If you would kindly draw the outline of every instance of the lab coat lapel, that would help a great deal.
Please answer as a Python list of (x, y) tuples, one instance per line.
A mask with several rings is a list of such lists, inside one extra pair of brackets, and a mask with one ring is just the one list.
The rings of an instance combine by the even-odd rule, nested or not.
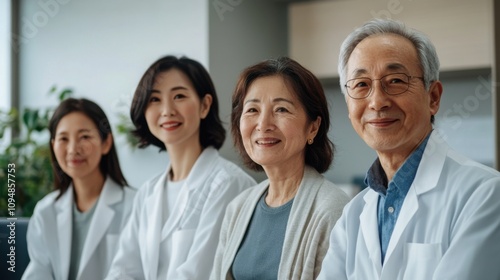
[(415, 193), (415, 188), (410, 187), (407, 194), (402, 207), (400, 213), (398, 217), (388, 245), (386, 254), (385, 258), (385, 262), (389, 262), (391, 260), (391, 256), (394, 250), (403, 234), (404, 231), (408, 224), (414, 216), (417, 211), (419, 206), (416, 191)]
[(412, 186), (415, 190), (417, 196), (436, 188), (443, 168), (449, 148), (444, 139), (439, 135), (439, 131), (436, 130), (432, 132), (430, 137), (419, 166)]
[(72, 236), (72, 222), (73, 200), (73, 187), (70, 185), (66, 192), (55, 202), (55, 206), (57, 213), (57, 230), (58, 238), (59, 254), (60, 278), (65, 279), (68, 277), (69, 273), (70, 260)]
[[(147, 265), (148, 269), (144, 270), (148, 274), (146, 279), (157, 279), (157, 274), (159, 258), (159, 245), (161, 241), (160, 237), (162, 226), (162, 221), (164, 189), (165, 184), (168, 174), (167, 170), (159, 179), (154, 187), (154, 192), (146, 199), (147, 215), (147, 225), (145, 242), (146, 240), (146, 261), (142, 263)], [(170, 170), (170, 164), (167, 169)]]
[(414, 180), (406, 196), (389, 242), (385, 259), (385, 263), (391, 261), (391, 256), (403, 235), (405, 229), (417, 212), (419, 207), (418, 196), (435, 188), (439, 179), (446, 157), (448, 147), (440, 136), (438, 132), (434, 131), (429, 139), (420, 163)]
[(377, 210), (379, 194), (372, 190), (369, 190), (364, 196), (365, 204), (364, 208), (360, 216), (360, 225), (361, 233), (365, 242), (370, 258), (372, 262), (372, 267), (377, 274), (378, 277), (381, 273), (382, 268), (381, 255), (381, 251), (379, 238), (378, 225)]
[(196, 191), (197, 188), (204, 185), (204, 182), (211, 172), (214, 166), (212, 163), (217, 157), (218, 153), (213, 147), (207, 147), (202, 152), (193, 166), (180, 193), (172, 212), (166, 222), (162, 230), (161, 237), (162, 242), (176, 230), (182, 226), (180, 223), (184, 220), (188, 219), (191, 213), (188, 208), (187, 205), (192, 192)]
[(86, 267), (92, 255), (95, 251), (98, 245), (105, 236), (115, 214), (115, 211), (110, 207), (114, 204), (122, 200), (123, 198), (123, 193), (119, 186), (118, 186), (108, 178), (104, 184), (103, 189), (97, 202), (96, 208), (94, 212), (89, 230), (86, 237), (81, 258), (77, 279), (80, 279), (82, 273)]

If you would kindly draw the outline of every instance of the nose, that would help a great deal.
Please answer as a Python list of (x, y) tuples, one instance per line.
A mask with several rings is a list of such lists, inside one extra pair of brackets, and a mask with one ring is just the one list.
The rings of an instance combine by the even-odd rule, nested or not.
[(162, 116), (174, 116), (176, 113), (175, 107), (172, 101), (165, 100), (162, 105)]
[(270, 110), (265, 110), (259, 115), (256, 128), (257, 131), (270, 131), (274, 130), (275, 126), (273, 114), (268, 111)]
[(72, 154), (76, 154), (79, 153), (81, 145), (80, 145), (79, 141), (73, 140), (75, 139), (70, 139), (68, 145), (68, 153)]
[(381, 80), (374, 80), (372, 84), (371, 91), (370, 95), (367, 97), (369, 100), (369, 107), (374, 110), (378, 111), (383, 110), (390, 108), (391, 104), (391, 98), (384, 90), (380, 81)]

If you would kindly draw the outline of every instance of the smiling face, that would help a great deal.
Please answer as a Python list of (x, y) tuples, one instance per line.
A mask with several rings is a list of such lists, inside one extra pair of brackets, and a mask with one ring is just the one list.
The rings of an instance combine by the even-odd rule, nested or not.
[(51, 142), (56, 160), (63, 171), (74, 180), (84, 180), (90, 178), (94, 178), (97, 176), (104, 177), (99, 168), (101, 157), (109, 152), (112, 142), (112, 138), (110, 134), (105, 141), (102, 141), (98, 130), (94, 122), (84, 114), (80, 112), (74, 112), (68, 114), (61, 119), (57, 126), (54, 139)]
[(176, 69), (172, 69), (165, 72), (159, 73), (156, 77), (153, 85), (153, 89), (146, 108), (145, 116), (149, 129), (154, 136), (164, 143), (168, 150), (170, 150), (169, 146), (184, 145), (188, 147), (191, 145), (200, 145), (199, 136), (199, 132), (201, 119), (205, 118), (209, 111), (212, 99), (210, 94), (206, 94), (201, 102), (192, 83), (184, 73)]
[[(379, 153), (398, 154), (406, 158), (413, 150), (432, 129), (430, 117), (438, 112), (442, 88), (440, 81), (431, 83), (430, 90), (426, 90), (421, 79), (411, 78), (408, 91), (396, 96), (390, 96), (383, 91), (379, 81), (373, 81), (371, 93), (366, 99), (353, 99), (346, 95), (349, 117), (355, 130), (368, 145)], [(353, 51), (347, 63), (347, 80), (362, 77), (378, 79), (385, 75), (393, 73), (404, 73), (410, 76), (423, 76), (416, 50), (412, 43), (405, 38), (392, 34), (370, 36), (360, 42)]]
[(278, 76), (270, 76), (256, 79), (249, 87), (243, 103), (243, 110), (240, 120), (240, 128), (243, 145), (250, 158), (265, 169), (274, 166), (281, 168), (304, 166), (305, 162), (305, 148), (308, 139), (314, 139), (320, 123), (320, 117), (313, 122), (309, 121), (303, 106), (295, 95), (290, 91), (282, 77)]

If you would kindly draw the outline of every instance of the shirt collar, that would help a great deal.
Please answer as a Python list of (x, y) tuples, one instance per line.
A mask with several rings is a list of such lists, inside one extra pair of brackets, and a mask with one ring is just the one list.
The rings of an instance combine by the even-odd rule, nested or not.
[(405, 161), (395, 174), (392, 181), (388, 182), (387, 177), (380, 163), (379, 158), (376, 159), (368, 171), (365, 178), (365, 184), (380, 194), (385, 196), (389, 183), (405, 193), (407, 192), (414, 180), (417, 170), (430, 135), (430, 132), (417, 148)]

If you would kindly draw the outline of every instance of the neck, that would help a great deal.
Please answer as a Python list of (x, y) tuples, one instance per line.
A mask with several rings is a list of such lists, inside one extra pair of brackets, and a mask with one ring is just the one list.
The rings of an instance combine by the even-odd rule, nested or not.
[(196, 145), (192, 145), (188, 147), (168, 147), (168, 151), (170, 158), (171, 170), (169, 171), (171, 176), (171, 181), (178, 181), (187, 178), (190, 172), (196, 161), (202, 152), (202, 148), (200, 144)]
[(430, 131), (422, 136), (419, 140), (414, 143), (411, 143), (411, 146), (404, 152), (383, 152), (377, 151), (378, 156), (382, 167), (383, 168), (389, 182), (393, 179), (394, 176), (397, 171), (404, 163), (408, 158), (418, 147), (424, 140), (427, 136)]
[(99, 175), (93, 174), (84, 178), (77, 178), (72, 181), (74, 189), (74, 199), (77, 207), (79, 211), (84, 212), (88, 211), (92, 207), (99, 196), (103, 188), (105, 180), (104, 176), (99, 172)]
[(303, 177), (305, 165), (299, 165), (293, 168), (284, 170), (273, 170), (265, 169), (269, 179), (269, 186), (268, 193), (265, 199), (266, 203), (271, 207), (277, 207), (282, 205), (294, 198), (297, 192)]

